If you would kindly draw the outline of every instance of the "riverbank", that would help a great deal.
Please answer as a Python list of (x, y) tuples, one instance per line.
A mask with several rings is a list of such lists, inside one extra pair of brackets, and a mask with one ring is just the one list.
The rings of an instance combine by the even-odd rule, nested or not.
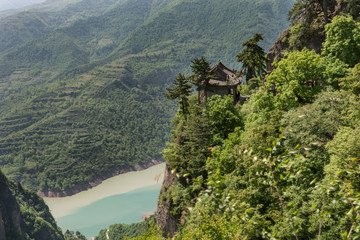
[(128, 224), (141, 222), (143, 216), (156, 210), (157, 202), (160, 193), (161, 183), (157, 184), (122, 194), (112, 196), (102, 199), (84, 207), (78, 209), (69, 215), (56, 219), (59, 227), (64, 231), (68, 229), (75, 231), (79, 231), (87, 237), (97, 236), (102, 229), (109, 229), (109, 226), (116, 224)]
[(70, 189), (69, 189), (62, 191), (48, 191), (44, 192), (39, 190), (37, 191), (38, 195), (44, 198), (53, 198), (66, 197), (74, 195), (95, 187), (102, 183), (105, 180), (121, 174), (124, 174), (130, 172), (137, 171), (141, 171), (149, 168), (156, 165), (163, 163), (165, 161), (162, 159), (154, 159), (149, 162), (145, 164), (138, 164), (132, 167), (129, 167), (120, 169), (116, 169), (113, 171), (102, 175), (92, 181), (88, 183), (83, 184), (79, 184)]
[(74, 195), (65, 197), (59, 197), (55, 198), (43, 197), (51, 212), (56, 219), (69, 215), (81, 208), (108, 197), (125, 193), (138, 189), (162, 183), (164, 175), (165, 163), (159, 163), (147, 169), (139, 171), (134, 171), (119, 175), (105, 180), (100, 184), (92, 188)]

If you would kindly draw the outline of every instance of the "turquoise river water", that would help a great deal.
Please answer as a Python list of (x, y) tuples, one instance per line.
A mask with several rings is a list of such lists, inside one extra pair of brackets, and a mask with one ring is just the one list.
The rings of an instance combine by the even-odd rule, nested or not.
[(79, 231), (87, 237), (90, 238), (98, 235), (100, 230), (108, 228), (111, 224), (124, 223), (128, 224), (142, 221), (142, 217), (147, 214), (153, 213), (156, 209), (157, 201), (163, 179), (163, 175), (165, 164), (160, 164), (142, 171), (126, 173), (109, 179), (94, 188), (69, 197), (61, 198), (44, 198), (62, 231), (70, 230)]
[(158, 198), (161, 185), (160, 184), (148, 187), (126, 193), (105, 198), (95, 202), (85, 207), (82, 207), (72, 214), (57, 219), (57, 223), (63, 230), (75, 228), (87, 237), (97, 236), (101, 229), (105, 229), (109, 227), (109, 225), (116, 223), (124, 223), (128, 224), (142, 221), (142, 216), (152, 212), (156, 209), (157, 199)]

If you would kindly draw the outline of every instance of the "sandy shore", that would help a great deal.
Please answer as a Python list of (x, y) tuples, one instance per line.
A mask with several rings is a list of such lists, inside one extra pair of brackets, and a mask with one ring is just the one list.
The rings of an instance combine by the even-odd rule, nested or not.
[(155, 214), (155, 211), (152, 212), (147, 214), (146, 214), (142, 216), (142, 220), (144, 220)]
[(155, 165), (159, 164), (163, 162), (162, 159), (154, 159), (149, 162), (144, 164), (138, 164), (134, 166), (118, 169), (114, 169), (113, 171), (105, 173), (102, 175), (96, 178), (92, 181), (87, 183), (83, 183), (76, 185), (69, 189), (62, 191), (46, 191), (44, 192), (39, 190), (37, 191), (38, 195), (44, 198), (45, 197), (65, 197), (74, 195), (92, 188), (95, 187), (100, 184), (105, 180), (118, 175), (123, 174), (130, 172), (137, 171), (141, 171), (149, 168)]
[(55, 218), (59, 218), (70, 214), (75, 211), (79, 208), (86, 206), (94, 202), (110, 196), (121, 194), (141, 188), (157, 184), (161, 184), (163, 180), (163, 175), (165, 167), (165, 163), (162, 163), (141, 171), (134, 172), (130, 172), (113, 177), (103, 181), (100, 185), (90, 189), (68, 197), (56, 198), (48, 198), (44, 197), (45, 202), (49, 207), (52, 213)]

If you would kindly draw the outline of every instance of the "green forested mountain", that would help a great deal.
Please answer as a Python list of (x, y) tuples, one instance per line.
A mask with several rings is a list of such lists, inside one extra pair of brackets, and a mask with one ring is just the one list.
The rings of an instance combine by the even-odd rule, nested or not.
[[(322, 1), (308, 1), (298, 0), (293, 10), (296, 16), (292, 26), (276, 44), (279, 58), (274, 62), (272, 71), (265, 76), (264, 82), (250, 90), (243, 86), (243, 92), (252, 95), (244, 104), (235, 104), (232, 96), (215, 96), (200, 104), (196, 95), (183, 94), (189, 104), (187, 111), (179, 111), (173, 121), (172, 139), (163, 153), (167, 163), (164, 182), (158, 203), (157, 224), (135, 239), (239, 239), (358, 239), (360, 235), (360, 137), (359, 133), (360, 113), (360, 20), (358, 12), (353, 12), (352, 6), (358, 4), (358, 0), (340, 1), (328, 1), (328, 23), (324, 18)], [(309, 49), (321, 40), (316, 37), (322, 36), (321, 48)], [(309, 21), (312, 25), (302, 29), (304, 21)], [(295, 39), (301, 35), (305, 39)], [(190, 68), (194, 70), (194, 60)]]
[(4, 14), (3, 18), (0, 11), (0, 52), (6, 51), (10, 48), (45, 36), (54, 30), (62, 26), (70, 25), (79, 20), (88, 18), (88, 17), (100, 15), (112, 7), (114, 3), (120, 3), (125, 2), (120, 0), (92, 1), (66, 0), (51, 0), (42, 4), (23, 9), (18, 10), (18, 12), (11, 14)]
[(228, 67), (239, 68), (234, 62), (236, 54), (241, 50), (241, 43), (258, 31), (265, 34), (264, 48), (269, 48), (280, 31), (287, 27), (286, 16), (293, 2), (284, 0), (233, 1), (173, 0), (86, 1), (59, 1), (60, 5), (46, 5), (0, 19), (0, 165), (6, 175), (35, 189), (62, 191), (93, 180), (104, 174), (161, 157), (160, 153), (170, 136), (170, 121), (175, 111), (173, 103), (164, 100), (164, 91), (180, 71), (186, 71), (189, 60), (204, 55), (214, 64), (220, 58)]
[(150, 221), (149, 219), (139, 223), (135, 223), (127, 225), (125, 224), (115, 224), (110, 226), (109, 229), (105, 229), (100, 231), (98, 236), (94, 239), (99, 240), (105, 240), (109, 237), (110, 239), (119, 240), (127, 239), (136, 237), (144, 233), (151, 223), (155, 221), (154, 216), (152, 216)]

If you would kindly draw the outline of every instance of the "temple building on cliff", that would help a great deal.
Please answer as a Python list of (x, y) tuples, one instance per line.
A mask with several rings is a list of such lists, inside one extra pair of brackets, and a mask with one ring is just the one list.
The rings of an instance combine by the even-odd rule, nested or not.
[(238, 76), (237, 71), (231, 70), (224, 65), (219, 61), (210, 69), (210, 74), (214, 76), (214, 79), (210, 79), (206, 90), (203, 82), (197, 85), (198, 89), (198, 103), (201, 103), (205, 101), (205, 93), (208, 99), (214, 95), (218, 95), (222, 96), (229, 95), (233, 96), (234, 100), (234, 103), (240, 101), (240, 91), (239, 87), (242, 81), (242, 76)]

